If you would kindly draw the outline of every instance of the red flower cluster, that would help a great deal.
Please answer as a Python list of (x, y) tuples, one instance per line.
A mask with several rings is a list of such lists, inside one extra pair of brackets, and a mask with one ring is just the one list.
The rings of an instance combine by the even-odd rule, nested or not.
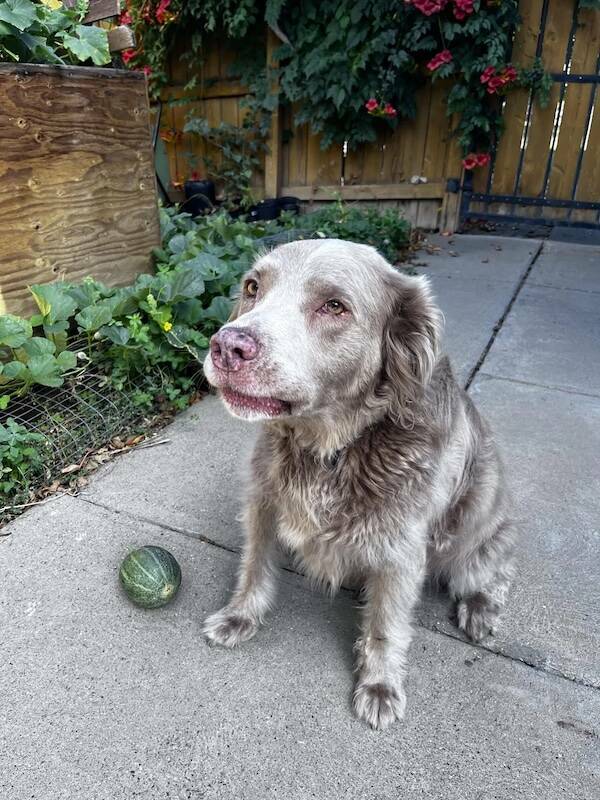
[(389, 102), (387, 103), (382, 102), (381, 104), (376, 100), (378, 99), (372, 97), (365, 103), (365, 107), (369, 114), (373, 116), (390, 117), (397, 117), (397, 111)]
[(133, 21), (131, 14), (128, 9), (121, 12), (119, 19), (119, 25), (132, 25)]
[(480, 77), (480, 82), (487, 85), (487, 92), (490, 94), (498, 93), (506, 86), (517, 79), (517, 71), (512, 65), (508, 65), (498, 72), (496, 68), (492, 66), (488, 66), (483, 72)]
[(454, 7), (453, 12), (456, 19), (460, 21), (464, 20), (468, 16), (472, 14), (474, 10), (473, 5), (475, 0), (454, 0)]
[(160, 1), (157, 7), (155, 16), (158, 23), (162, 25), (169, 21), (173, 19), (173, 15), (167, 11), (171, 3), (171, 0), (160, 0)]
[(424, 15), (429, 16), (441, 12), (446, 6), (449, 0), (405, 0), (406, 3), (412, 5)]
[(134, 49), (128, 49), (121, 52), (121, 56), (124, 63), (127, 64), (132, 60), (138, 55), (137, 51)]
[(445, 49), (437, 54), (428, 62), (426, 66), (428, 70), (432, 72), (436, 70), (443, 65), (451, 62), (453, 59), (452, 53), (447, 49)]
[(477, 167), (481, 167), (486, 165), (490, 162), (491, 158), (489, 153), (470, 153), (463, 159), (462, 164), (466, 170), (471, 170)]

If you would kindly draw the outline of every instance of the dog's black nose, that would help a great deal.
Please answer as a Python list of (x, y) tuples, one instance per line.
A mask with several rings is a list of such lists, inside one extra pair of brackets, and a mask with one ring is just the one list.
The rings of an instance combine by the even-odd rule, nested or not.
[(253, 360), (258, 352), (258, 344), (255, 338), (246, 330), (233, 327), (229, 328), (225, 327), (212, 337), (210, 344), (212, 361), (215, 367), (222, 370), (238, 371), (249, 361)]

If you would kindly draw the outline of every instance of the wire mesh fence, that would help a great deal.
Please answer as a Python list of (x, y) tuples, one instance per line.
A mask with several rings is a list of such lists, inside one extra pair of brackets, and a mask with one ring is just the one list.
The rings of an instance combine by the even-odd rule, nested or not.
[(115, 390), (109, 383), (106, 376), (92, 370), (88, 370), (71, 379), (59, 388), (34, 387), (25, 397), (12, 399), (8, 410), (0, 415), (0, 423), (11, 417), (32, 432), (43, 436), (47, 441), (45, 464), (47, 474), (53, 475), (67, 464), (78, 462), (87, 451), (100, 447), (141, 415), (140, 409), (131, 402), (129, 392)]
[[(31, 435), (31, 454), (27, 463), (13, 465), (11, 477), (18, 484), (9, 491), (3, 491), (0, 481), (0, 525), (14, 517), (24, 505), (38, 496), (39, 491), (72, 472), (77, 472), (77, 465), (83, 465), (88, 457), (107, 445), (117, 437), (131, 432), (137, 424), (143, 421), (148, 412), (135, 402), (136, 390), (142, 390), (148, 385), (149, 377), (145, 375), (134, 376), (121, 391), (111, 384), (109, 377), (91, 366), (67, 379), (60, 388), (34, 386), (23, 397), (13, 396), (7, 409), (0, 412), (0, 423), (9, 434), (12, 426), (17, 425)], [(0, 456), (0, 469), (4, 465)]]

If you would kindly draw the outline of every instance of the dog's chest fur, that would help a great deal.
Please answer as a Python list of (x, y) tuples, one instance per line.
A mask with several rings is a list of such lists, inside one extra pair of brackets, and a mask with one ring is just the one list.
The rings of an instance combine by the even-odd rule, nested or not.
[(377, 434), (367, 433), (360, 441), (346, 448), (334, 457), (324, 460), (298, 445), (292, 437), (276, 436), (270, 442), (271, 455), (268, 479), (271, 491), (276, 498), (279, 517), (279, 538), (292, 552), (304, 568), (315, 580), (337, 586), (350, 574), (356, 574), (384, 560), (387, 552), (401, 534), (402, 514), (409, 514), (408, 506), (414, 502), (424, 485), (427, 473), (427, 448), (413, 435), (403, 441), (387, 436), (385, 449), (380, 447)]

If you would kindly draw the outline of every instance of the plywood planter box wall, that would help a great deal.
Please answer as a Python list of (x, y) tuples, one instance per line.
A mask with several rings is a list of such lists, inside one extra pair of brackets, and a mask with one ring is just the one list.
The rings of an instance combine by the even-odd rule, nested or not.
[(0, 313), (26, 314), (34, 310), (26, 286), (58, 280), (77, 281), (89, 274), (113, 286), (130, 283), (136, 275), (151, 268), (151, 249), (159, 243), (159, 226), (146, 85), (143, 75), (121, 70), (53, 66), (0, 64)]

